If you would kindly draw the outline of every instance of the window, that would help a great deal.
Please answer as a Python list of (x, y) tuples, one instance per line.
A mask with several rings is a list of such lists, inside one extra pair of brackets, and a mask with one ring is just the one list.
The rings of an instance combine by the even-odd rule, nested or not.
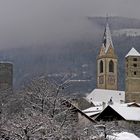
[(103, 73), (103, 61), (101, 59), (100, 64), (100, 73)]
[(137, 64), (133, 64), (134, 67), (137, 67)]
[(133, 58), (133, 61), (137, 61), (137, 58)]
[(135, 76), (137, 74), (135, 70), (134, 73)]
[(114, 62), (111, 60), (109, 63), (109, 72), (114, 72)]

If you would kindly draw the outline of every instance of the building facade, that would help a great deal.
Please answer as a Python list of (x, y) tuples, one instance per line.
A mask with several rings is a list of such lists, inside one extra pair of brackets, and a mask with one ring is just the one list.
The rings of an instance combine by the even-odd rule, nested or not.
[(136, 51), (133, 47), (126, 56), (125, 59), (125, 86), (126, 98), (126, 102), (136, 102), (140, 103), (140, 54), (137, 50)]
[(105, 29), (103, 38), (102, 47), (100, 49), (99, 53), (97, 57), (97, 88), (103, 89), (116, 90), (118, 89), (118, 78), (117, 80), (118, 74), (117, 69), (118, 65), (118, 61), (117, 56), (115, 53), (114, 47), (113, 46), (112, 39), (109, 27), (109, 25), (107, 22)]

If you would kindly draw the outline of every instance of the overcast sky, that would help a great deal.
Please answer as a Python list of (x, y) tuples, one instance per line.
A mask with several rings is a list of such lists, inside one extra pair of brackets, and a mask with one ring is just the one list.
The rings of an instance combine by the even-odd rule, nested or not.
[(86, 32), (91, 31), (92, 26), (85, 19), (86, 16), (106, 16), (107, 12), (111, 16), (122, 16), (138, 18), (140, 19), (140, 0), (0, 0), (0, 49), (3, 48), (29, 46), (37, 44), (44, 44), (48, 42), (54, 42), (67, 40), (77, 38), (82, 35)]

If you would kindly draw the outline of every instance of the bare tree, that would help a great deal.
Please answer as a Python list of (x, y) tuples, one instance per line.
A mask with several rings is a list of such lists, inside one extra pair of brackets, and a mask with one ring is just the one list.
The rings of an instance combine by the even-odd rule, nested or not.
[(50, 82), (45, 78), (40, 77), (33, 80), (20, 91), (11, 98), (9, 100), (7, 103), (4, 111), (8, 114), (4, 123), (2, 123), (1, 131), (2, 133), (1, 137), (5, 140), (7, 139), (12, 140), (90, 140), (94, 136), (99, 137), (93, 126), (93, 124), (89, 124), (86, 126), (81, 125), (79, 122), (78, 114), (75, 106), (71, 102), (71, 97), (67, 96), (64, 91), (68, 84), (69, 79), (64, 81), (60, 84)]
[[(19, 93), (22, 104), (23, 110), (20, 110), (20, 105), (19, 108), (19, 112), (12, 116), (12, 118), (8, 119), (7, 122), (2, 125), (2, 131), (5, 135), (5, 137), (9, 137), (11, 139), (25, 140), (36, 139), (62, 139), (66, 138), (70, 139), (75, 133), (72, 133), (76, 124), (74, 119), (70, 119), (72, 115), (72, 110), (71, 106), (64, 106), (62, 103), (67, 100), (68, 102), (69, 98), (68, 98), (62, 94), (62, 90), (64, 89), (64, 85), (66, 82), (60, 85), (53, 84), (48, 82), (46, 79), (42, 78), (37, 78), (39, 79), (35, 79)], [(13, 107), (13, 104), (8, 105)], [(14, 99), (14, 103), (16, 102)]]

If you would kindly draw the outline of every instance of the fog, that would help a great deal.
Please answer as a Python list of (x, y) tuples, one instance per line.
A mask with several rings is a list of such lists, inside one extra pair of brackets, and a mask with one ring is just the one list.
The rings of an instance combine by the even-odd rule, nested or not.
[(15, 0), (1, 0), (0, 3), (0, 49), (11, 48), (16, 47), (24, 47), (40, 45), (50, 43), (54, 43), (56, 44), (62, 42), (83, 38), (90, 37), (98, 32), (94, 30), (99, 27), (98, 25), (94, 25), (89, 22), (86, 17), (89, 16), (104, 16), (108, 13), (109, 16), (122, 16), (136, 18), (140, 18), (140, 13), (139, 15), (140, 9), (139, 10), (140, 0), (21, 0), (23, 1)]

